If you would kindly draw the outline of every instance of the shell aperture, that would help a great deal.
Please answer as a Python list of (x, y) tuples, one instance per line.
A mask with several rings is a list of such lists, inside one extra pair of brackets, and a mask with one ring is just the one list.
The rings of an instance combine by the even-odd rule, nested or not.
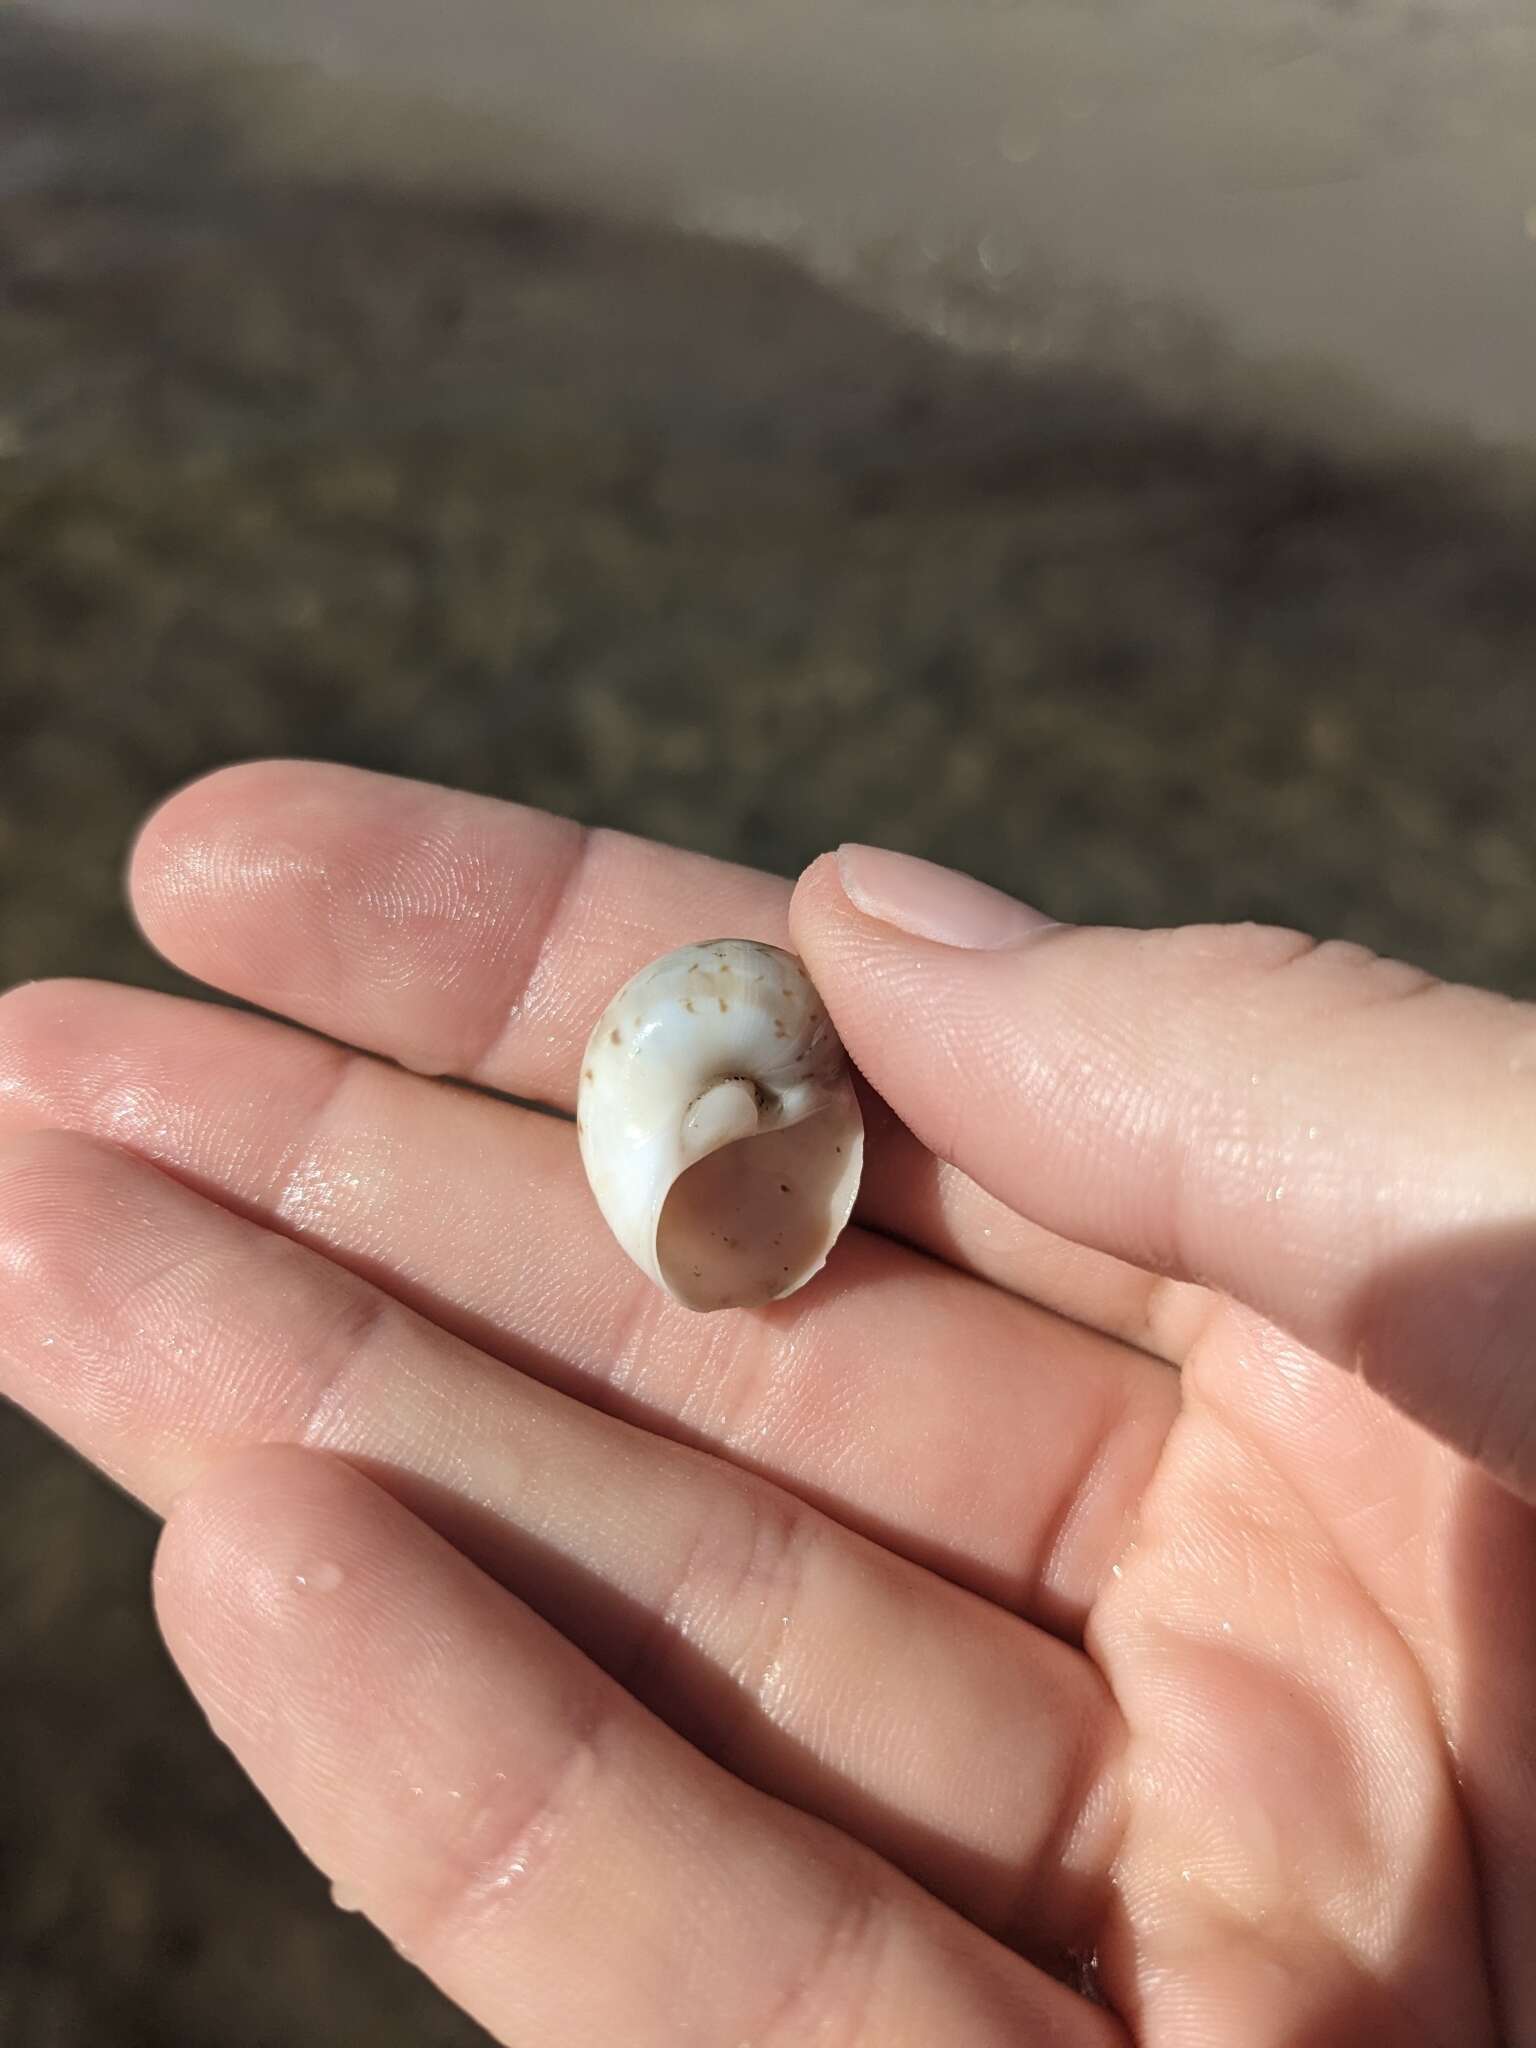
[(649, 1277), (686, 1306), (700, 1310), (762, 1305), (792, 1293), (818, 1272), (852, 1212), (862, 1165), (863, 1125), (846, 1056), (799, 959), (781, 948), (728, 938), (684, 947), (643, 968), (613, 998), (588, 1039), (578, 1091), (578, 1132), (583, 1163), (599, 1207), (624, 1250)]

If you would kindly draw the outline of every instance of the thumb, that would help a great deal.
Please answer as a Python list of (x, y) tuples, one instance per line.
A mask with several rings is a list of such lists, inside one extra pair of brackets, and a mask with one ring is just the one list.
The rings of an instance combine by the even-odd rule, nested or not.
[(1146, 1268), (1219, 1288), (1269, 1315), (1536, 1500), (1536, 1009), (1483, 992), (1450, 985), (1354, 946), (1251, 925), (1146, 932), (1061, 926), (975, 881), (903, 855), (847, 846), (803, 875), (791, 908), (793, 938), (857, 1066), (922, 1141), (1038, 1225)]

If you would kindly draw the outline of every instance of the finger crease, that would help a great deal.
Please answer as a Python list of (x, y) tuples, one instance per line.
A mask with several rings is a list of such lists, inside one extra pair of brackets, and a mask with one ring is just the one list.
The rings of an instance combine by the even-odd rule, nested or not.
[[(572, 823), (573, 838), (565, 860), (539, 903), (532, 907), (526, 921), (538, 935), (531, 958), (504, 993), (475, 1053), (463, 1060), (462, 1072), (493, 1087), (505, 1064), (501, 1056), (504, 1043), (535, 1005), (540, 984), (562, 950), (574, 906), (581, 897), (596, 846), (603, 835), (599, 830)], [(522, 938), (522, 925), (514, 937)]]
[(546, 1775), (531, 1803), (519, 1803), (509, 1820), (493, 1834), (493, 1848), (460, 1861), (450, 1855), (451, 1838), (444, 1842), (443, 1866), (435, 1883), (424, 1888), (406, 1939), (413, 1955), (449, 1950), (494, 1914), (522, 1901), (552, 1861), (572, 1822), (606, 1774), (605, 1749), (627, 1700), (618, 1691), (599, 1683), (559, 1762)]
[(749, 1632), (732, 1670), (743, 1696), (768, 1722), (779, 1722), (785, 1645), (795, 1636), (795, 1617), (802, 1604), (814, 1537), (822, 1532), (810, 1513), (790, 1503), (759, 1498), (750, 1508), (753, 1530), (744, 1573), (731, 1591), (730, 1607), (756, 1606)]
[(754, 1456), (770, 1432), (766, 1423), (767, 1390), (782, 1391), (786, 1374), (797, 1365), (797, 1354), (791, 1341), (764, 1324), (746, 1321), (733, 1336), (733, 1351), (728, 1368), (717, 1376), (716, 1424), (711, 1434), (718, 1438), (717, 1449), (726, 1455), (746, 1460)]
[(687, 1640), (707, 1650), (707, 1638), (718, 1630), (729, 1633), (733, 1620), (741, 1615), (745, 1630), (743, 1645), (727, 1666), (733, 1689), (731, 1703), (714, 1702), (704, 1746), (715, 1760), (728, 1764), (744, 1729), (758, 1716), (777, 1726), (776, 1687), (783, 1651), (799, 1601), (809, 1516), (791, 1503), (773, 1498), (767, 1490), (745, 1485), (732, 1498), (745, 1532), (739, 1546), (741, 1561), (732, 1572), (722, 1571), (711, 1563), (721, 1555), (719, 1503), (698, 1526), (664, 1603), (637, 1639), (619, 1675), (623, 1684), (654, 1707), (670, 1692), (671, 1651)]
[(1086, 1937), (1101, 1921), (1114, 1872), (1121, 1857), (1129, 1817), (1124, 1794), (1124, 1759), (1129, 1732), (1107, 1681), (1090, 1662), (1096, 1697), (1073, 1718), (1061, 1769), (1062, 1785), (1055, 1824), (1033, 1855), (1011, 1910), (1005, 1915), (1001, 1937), (1022, 1945), (1040, 1916), (1039, 1889), (1041, 1872), (1056, 1873), (1065, 1905), (1063, 1945), (1069, 1947)]
[[(612, 1298), (615, 1288), (605, 1272), (600, 1278), (602, 1327), (600, 1340), (591, 1347), (593, 1383), (607, 1388), (611, 1400), (621, 1404), (644, 1400), (642, 1382), (647, 1361), (655, 1350), (655, 1324), (668, 1306), (666, 1299), (647, 1278), (628, 1268), (620, 1284), (616, 1303)], [(669, 1433), (666, 1421), (647, 1417), (645, 1425)]]
[[(354, 1384), (375, 1346), (380, 1331), (399, 1310), (398, 1302), (372, 1288), (346, 1279), (342, 1298), (319, 1343), (306, 1348), (304, 1363), (308, 1390), (293, 1440), (303, 1447), (324, 1448), (348, 1437), (347, 1413)], [(311, 1359), (319, 1361), (317, 1373), (308, 1368)]]
[(864, 1873), (849, 1864), (844, 1897), (829, 1921), (805, 1972), (786, 1991), (764, 2019), (741, 2039), (741, 2048), (799, 2048), (813, 2040), (819, 2048), (855, 2048), (868, 2037), (868, 2019), (890, 1921), (884, 1902)]
[(269, 1180), (269, 1209), (274, 1220), (296, 1234), (303, 1232), (313, 1210), (317, 1188), (320, 1141), (335, 1115), (338, 1101), (348, 1091), (361, 1066), (374, 1064), (361, 1053), (337, 1047), (327, 1065), (324, 1080), (306, 1111), (300, 1131), (290, 1143)]

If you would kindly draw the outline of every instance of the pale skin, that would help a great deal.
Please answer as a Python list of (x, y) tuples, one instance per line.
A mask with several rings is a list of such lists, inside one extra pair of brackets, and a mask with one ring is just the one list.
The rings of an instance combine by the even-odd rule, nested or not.
[[(901, 873), (826, 857), (797, 886), (498, 803), (325, 766), (269, 762), (223, 772), (174, 797), (145, 828), (131, 867), (136, 914), (170, 960), (273, 1017), (97, 984), (33, 984), (0, 1002), (0, 1387), (166, 1518), (154, 1588), (165, 1639), (212, 1723), (309, 1855), (423, 1970), (509, 2048), (1112, 2048), (1536, 2044), (1536, 1011), (1343, 948), (1253, 927), (1150, 933), (1044, 927), (996, 897), (972, 903), (977, 949), (893, 925)], [(570, 1111), (585, 1032), (624, 978), (672, 945), (727, 934), (794, 946), (875, 1095), (861, 1216), (817, 1282), (770, 1310), (699, 1317), (664, 1299), (608, 1239), (582, 1179), (572, 1125), (483, 1091)]]

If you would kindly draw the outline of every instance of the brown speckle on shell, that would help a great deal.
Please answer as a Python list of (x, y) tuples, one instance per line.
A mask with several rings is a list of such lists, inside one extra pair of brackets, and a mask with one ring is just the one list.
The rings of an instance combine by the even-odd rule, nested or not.
[[(821, 1266), (852, 1205), (859, 1118), (848, 1075), (825, 1018), (803, 969), (773, 948), (732, 941), (685, 948), (652, 965), (609, 1004), (608, 1022), (581, 1072), (581, 1154), (602, 1212), (637, 1265), (686, 1306), (703, 1310), (760, 1305), (791, 1292)], [(725, 1096), (694, 1129), (686, 1120), (715, 1088), (750, 1089), (757, 1121), (746, 1103)], [(692, 1146), (718, 1130), (718, 1141), (696, 1159)]]

